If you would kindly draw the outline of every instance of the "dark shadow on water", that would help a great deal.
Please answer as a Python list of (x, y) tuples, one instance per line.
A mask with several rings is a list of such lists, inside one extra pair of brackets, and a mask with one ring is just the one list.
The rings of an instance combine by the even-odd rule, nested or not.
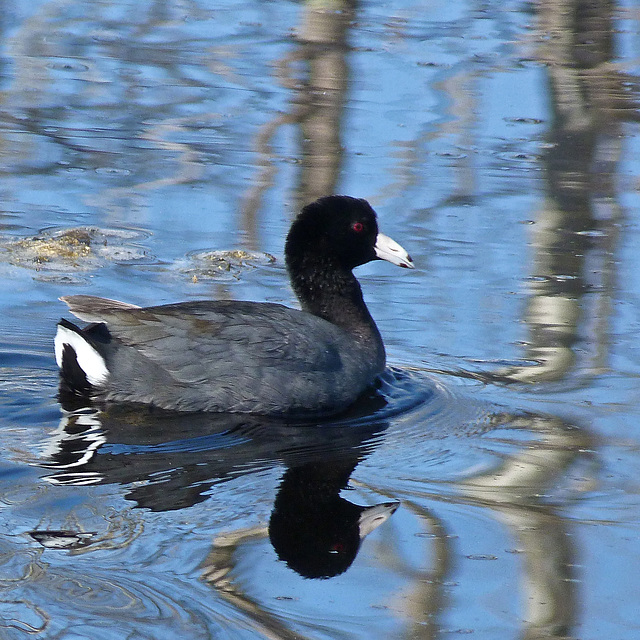
[(170, 414), (117, 408), (101, 412), (94, 410), (77, 410), (64, 416), (59, 427), (49, 440), (39, 465), (56, 471), (46, 479), (55, 484), (64, 485), (111, 483), (135, 486), (128, 489), (124, 497), (156, 512), (186, 508), (204, 500), (211, 486), (250, 472), (280, 464), (301, 464), (314, 459), (354, 450), (365, 452), (375, 444), (375, 436), (384, 431), (384, 423), (374, 422), (367, 425), (292, 425), (246, 415), (208, 414)]

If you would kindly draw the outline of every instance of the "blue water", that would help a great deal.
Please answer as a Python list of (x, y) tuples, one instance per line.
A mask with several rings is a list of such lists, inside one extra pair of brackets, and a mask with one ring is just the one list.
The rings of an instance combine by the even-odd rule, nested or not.
[[(637, 50), (640, 29), (636, 5), (595, 3), (366, 3), (79, 1), (6, 1), (0, 5), (0, 307), (2, 322), (0, 337), (0, 638), (150, 638), (510, 638), (533, 637), (634, 640), (640, 633), (636, 593), (640, 567), (639, 432), (640, 324)], [(121, 411), (64, 413), (56, 400), (57, 378), (52, 346), (56, 322), (66, 311), (58, 296), (85, 292), (143, 305), (202, 298), (251, 299), (295, 305), (282, 260), (283, 238), (298, 207), (327, 192), (366, 197), (378, 211), (381, 229), (408, 249), (418, 268), (411, 272), (378, 262), (358, 269), (365, 296), (386, 343), (389, 366), (378, 392), (341, 419), (303, 427), (228, 416), (151, 416)], [(345, 535), (364, 506), (400, 504), (350, 555), (346, 537), (293, 554), (348, 511), (352, 519), (333, 534)]]

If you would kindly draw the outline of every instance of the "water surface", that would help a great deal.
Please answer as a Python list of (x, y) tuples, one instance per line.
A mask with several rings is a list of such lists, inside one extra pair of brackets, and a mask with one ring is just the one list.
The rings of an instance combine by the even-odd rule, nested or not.
[[(637, 638), (640, 633), (637, 605), (639, 486), (640, 271), (638, 267), (638, 19), (635, 4), (590, 2), (488, 3), (218, 1), (168, 2), (6, 1), (0, 3), (0, 260), (2, 325), (0, 340), (0, 506), (0, 638), (314, 638)], [(238, 416), (159, 416), (119, 411), (64, 413), (56, 400), (57, 375), (51, 346), (56, 322), (65, 311), (58, 296), (85, 292), (144, 305), (208, 297), (294, 303), (282, 261), (283, 237), (298, 207), (328, 192), (368, 198), (379, 213), (381, 228), (409, 249), (418, 268), (409, 273), (378, 262), (358, 269), (366, 299), (384, 337), (390, 366), (379, 389), (348, 415), (319, 425), (286, 425)], [(359, 546), (352, 536), (364, 508), (379, 505), (380, 523)]]

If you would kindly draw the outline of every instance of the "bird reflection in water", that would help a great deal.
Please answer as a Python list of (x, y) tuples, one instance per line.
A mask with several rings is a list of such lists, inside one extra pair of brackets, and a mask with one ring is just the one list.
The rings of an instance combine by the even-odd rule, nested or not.
[[(45, 478), (55, 485), (121, 484), (126, 487), (125, 498), (135, 501), (136, 506), (159, 512), (188, 508), (208, 498), (212, 487), (228, 480), (279, 465), (287, 466), (275, 499), (268, 530), (263, 529), (260, 535), (269, 537), (278, 557), (304, 577), (326, 578), (343, 572), (351, 565), (365, 536), (387, 520), (399, 506), (399, 502), (389, 502), (367, 507), (354, 504), (340, 496), (357, 464), (374, 449), (387, 427), (387, 421), (375, 417), (388, 403), (382, 394), (373, 390), (337, 421), (323, 424), (289, 424), (256, 416), (233, 414), (182, 414), (127, 407), (111, 406), (102, 411), (94, 407), (75, 407), (64, 414), (59, 426), (44, 443), (37, 465), (54, 471)], [(36, 540), (46, 532), (34, 532)]]
[(398, 508), (400, 502), (392, 501), (369, 507), (356, 505), (340, 496), (340, 491), (345, 487), (360, 458), (356, 455), (350, 458), (311, 462), (287, 469), (276, 497), (269, 525), (269, 537), (278, 557), (299, 574), (307, 578), (328, 578), (344, 572), (352, 563), (365, 536), (387, 520)]

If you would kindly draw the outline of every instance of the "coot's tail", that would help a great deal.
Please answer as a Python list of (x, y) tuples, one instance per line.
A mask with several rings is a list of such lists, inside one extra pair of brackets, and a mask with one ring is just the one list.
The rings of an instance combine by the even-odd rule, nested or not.
[(109, 375), (105, 359), (101, 352), (101, 346), (109, 342), (110, 337), (105, 324), (99, 322), (82, 329), (65, 319), (61, 319), (58, 325), (58, 329), (54, 340), (56, 361), (60, 370), (60, 397), (78, 396), (89, 399), (98, 387), (103, 386)]

